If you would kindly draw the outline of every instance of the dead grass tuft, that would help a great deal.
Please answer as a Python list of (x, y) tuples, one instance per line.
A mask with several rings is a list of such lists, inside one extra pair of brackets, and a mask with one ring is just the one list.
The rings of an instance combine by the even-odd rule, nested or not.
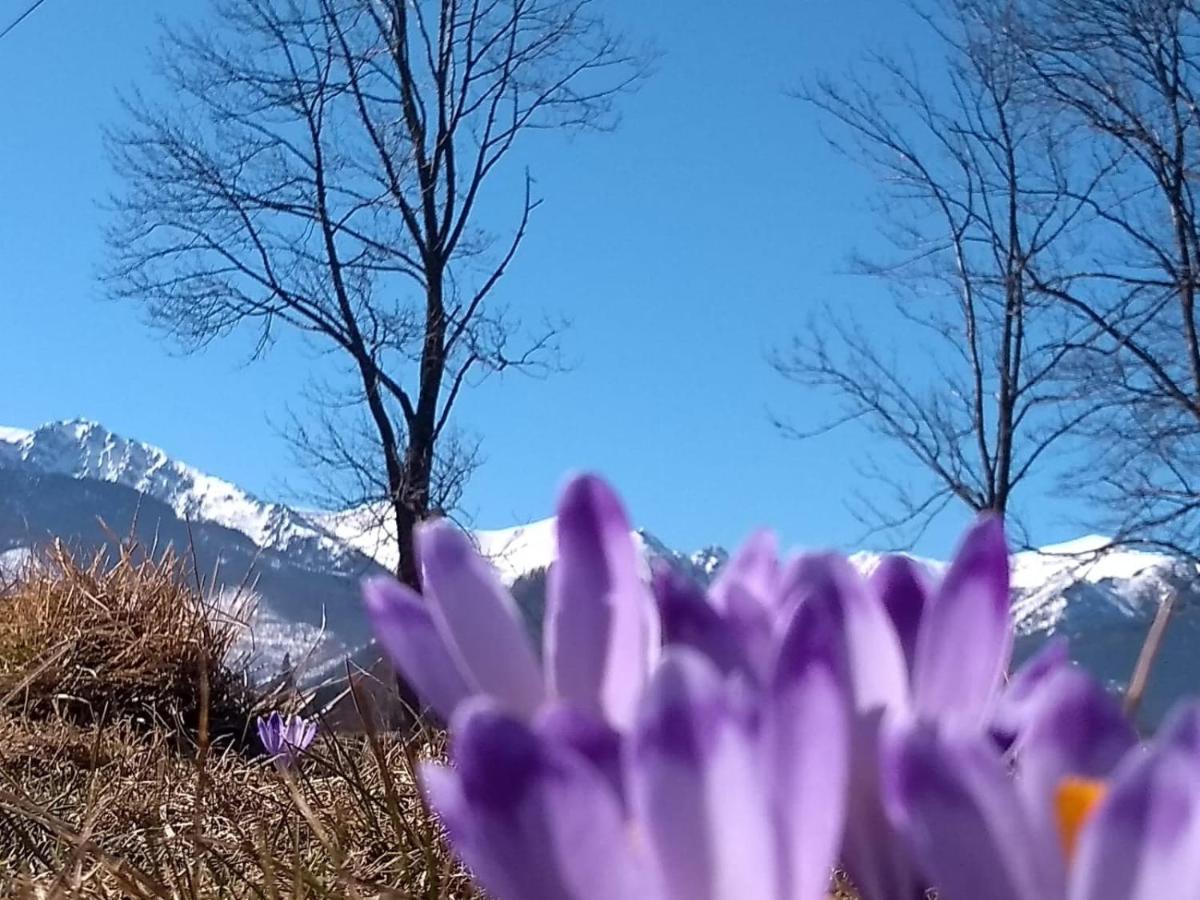
[(230, 665), (230, 654), (243, 623), (210, 607), (191, 582), (187, 560), (170, 550), (152, 557), (135, 544), (124, 545), (113, 559), (105, 550), (80, 561), (62, 544), (57, 542), (32, 559), (0, 597), (0, 705), (35, 719), (57, 717), (83, 725), (113, 719), (158, 732), (196, 731), (201, 707), (200, 684), (207, 681), (209, 728), (213, 734), (243, 735), (251, 701), (245, 678)]

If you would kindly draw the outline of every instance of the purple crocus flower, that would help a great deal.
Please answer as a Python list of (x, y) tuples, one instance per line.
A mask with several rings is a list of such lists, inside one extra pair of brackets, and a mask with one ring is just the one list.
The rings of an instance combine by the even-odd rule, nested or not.
[(1066, 671), (1049, 680), (1014, 764), (981, 735), (947, 732), (925, 722), (901, 728), (889, 738), (885, 779), (889, 813), (909, 839), (916, 859), (945, 900), (1149, 900), (1200, 896), (1200, 704), (1178, 707), (1149, 746), (1139, 745), (1130, 725), (1102, 689), (1079, 671)]
[(531, 726), (484, 697), (463, 704), (451, 722), (453, 767), (429, 765), (421, 773), (429, 799), (445, 824), (452, 844), (488, 893), (500, 900), (814, 900), (825, 897), (840, 840), (846, 778), (846, 703), (832, 607), (814, 604), (791, 633), (761, 692), (739, 679), (727, 679), (703, 654), (681, 647), (667, 653), (647, 686), (627, 735), (582, 726), (578, 713), (545, 716)]
[[(843, 859), (858, 887), (870, 900), (910, 900), (921, 893), (920, 879), (884, 815), (880, 790), (880, 737), (886, 721), (916, 719), (936, 721), (948, 727), (984, 732), (997, 708), (1012, 645), (1007, 548), (1000, 520), (984, 516), (969, 530), (944, 576), (939, 581), (907, 557), (886, 557), (868, 579), (836, 554), (804, 554), (780, 564), (773, 539), (768, 533), (755, 534), (731, 560), (707, 593), (665, 568), (654, 573), (653, 585), (660, 613), (664, 643), (686, 645), (708, 656), (720, 670), (760, 682), (793, 619), (815, 601), (831, 605), (838, 624), (833, 637), (845, 659), (852, 727), (849, 800)], [(1019, 728), (1025, 708), (1018, 695), (1004, 707), (1006, 728)], [(1026, 696), (1036, 693), (1037, 678), (1023, 677), (1018, 683)], [(1041, 663), (1047, 672), (1058, 670), (1057, 658)]]
[(261, 743), (278, 768), (289, 768), (294, 765), (298, 758), (312, 743), (315, 738), (317, 727), (316, 722), (297, 715), (289, 715), (285, 718), (277, 710), (268, 716), (260, 716), (257, 721), (257, 730)]
[(426, 703), (447, 721), (464, 698), (488, 695), (510, 712), (529, 720), (551, 700), (561, 700), (624, 729), (630, 723), (659, 644), (652, 598), (640, 575), (639, 559), (625, 512), (613, 491), (599, 478), (585, 475), (568, 482), (557, 509), (558, 556), (548, 576), (544, 663), (539, 661), (510, 593), (463, 533), (441, 520), (424, 524), (418, 528), (416, 543), (422, 570), (424, 596), (387, 577), (369, 579), (364, 585), (365, 604), (377, 638), (395, 666)]
[(1002, 685), (1012, 646), (1007, 551), (1002, 525), (995, 517), (983, 517), (970, 529), (944, 577), (937, 583), (920, 565), (905, 557), (886, 557), (866, 580), (842, 557), (832, 554), (804, 554), (780, 564), (771, 534), (757, 533), (734, 555), (707, 593), (665, 566), (654, 573), (653, 585), (661, 619), (664, 643), (689, 645), (708, 655), (722, 671), (740, 670), (752, 678), (762, 677), (795, 610), (814, 595), (829, 594), (836, 598), (841, 614), (857, 708), (865, 714), (881, 708), (981, 728), (986, 724)]
[[(558, 507), (558, 560), (550, 571), (544, 664), (531, 646), (511, 596), (461, 533), (441, 522), (422, 526), (416, 540), (424, 577), (424, 597), (387, 578), (365, 584), (366, 605), (382, 647), (424, 700), (453, 725), (455, 770), (430, 769), (427, 787), (458, 849), (486, 886), (500, 898), (629, 896), (727, 896), (747, 870), (740, 892), (791, 900), (825, 878), (836, 849), (868, 900), (912, 900), (930, 880), (885, 812), (885, 735), (921, 723), (980, 742), (1023, 748), (1046, 693), (1068, 666), (1063, 647), (1049, 648), (1003, 687), (1012, 644), (1007, 550), (1000, 520), (984, 516), (971, 529), (940, 580), (904, 557), (888, 558), (866, 579), (843, 556), (810, 553), (780, 562), (772, 536), (759, 532), (734, 556), (708, 591), (665, 567), (654, 570), (650, 589), (642, 581), (627, 518), (614, 493), (601, 480), (585, 475), (569, 482)], [(599, 871), (625, 872), (608, 893)], [(710, 786), (719, 784), (724, 806), (719, 815)], [(807, 822), (822, 819), (836, 826), (826, 832)], [(655, 669), (660, 637), (668, 655)], [(586, 810), (586, 825), (566, 805)], [(795, 689), (813, 679), (828, 687)]]

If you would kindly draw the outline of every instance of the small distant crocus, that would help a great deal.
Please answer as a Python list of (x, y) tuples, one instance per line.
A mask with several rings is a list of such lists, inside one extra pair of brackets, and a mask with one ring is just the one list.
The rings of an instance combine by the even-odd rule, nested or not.
[(889, 741), (883, 770), (888, 812), (909, 841), (917, 861), (944, 900), (1156, 900), (1163, 897), (1200, 898), (1200, 705), (1178, 707), (1149, 746), (1141, 745), (1111, 698), (1084, 674), (1068, 670), (1049, 681), (1014, 762), (981, 735), (947, 732), (928, 722), (899, 728)]
[[(445, 825), (451, 842), (488, 894), (502, 900), (815, 900), (826, 897), (840, 839), (846, 784), (846, 707), (829, 610), (813, 608), (772, 669), (762, 694), (751, 692), (745, 683), (725, 678), (704, 656), (686, 647), (668, 651), (649, 682), (629, 733), (610, 741), (587, 740), (584, 749), (545, 719), (531, 726), (482, 697), (462, 705), (451, 722), (453, 766), (427, 765), (421, 774), (428, 797)], [(576, 737), (589, 731), (576, 724), (567, 730)]]
[(315, 721), (306, 719), (298, 715), (282, 716), (276, 711), (267, 716), (260, 716), (257, 722), (257, 731), (263, 746), (277, 767), (282, 769), (294, 766), (298, 758), (312, 743), (316, 735), (317, 725)]
[(443, 520), (420, 525), (415, 539), (422, 572), (423, 596), (387, 576), (370, 579), (364, 584), (365, 606), (377, 638), (388, 657), (425, 703), (448, 722), (461, 701), (479, 695), (493, 698), (502, 708), (528, 721), (551, 701), (564, 701), (621, 729), (629, 725), (659, 646), (653, 600), (640, 574), (639, 557), (625, 512), (615, 493), (599, 478), (584, 475), (569, 481), (559, 501), (556, 520), (557, 558), (548, 575), (544, 662), (539, 661), (514, 600), (491, 565), (478, 554), (467, 536)]

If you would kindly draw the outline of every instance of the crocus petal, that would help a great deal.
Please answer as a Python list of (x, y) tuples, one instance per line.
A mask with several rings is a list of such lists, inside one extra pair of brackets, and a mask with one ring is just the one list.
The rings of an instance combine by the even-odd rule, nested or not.
[(862, 713), (885, 708), (899, 714), (908, 708), (907, 670), (899, 640), (888, 614), (876, 596), (869, 590), (861, 577), (845, 559), (834, 554), (809, 554), (789, 564), (784, 590), (797, 610), (815, 598), (826, 597), (838, 611), (844, 638), (854, 705)]
[(479, 692), (480, 686), (470, 682), (450, 653), (423, 599), (406, 586), (389, 577), (375, 577), (364, 582), (363, 593), (365, 607), (376, 638), (396, 670), (415, 691), (422, 701), (430, 706), (444, 721), (448, 721), (458, 703), (467, 697)]
[(1196, 759), (1200, 760), (1200, 700), (1190, 700), (1181, 703), (1171, 710), (1156, 734), (1156, 742), (1160, 744), (1169, 744), (1188, 754), (1192, 754)]
[(1017, 749), (1018, 789), (1024, 799), (1034, 834), (1031, 852), (1044, 856), (1043, 868), (1060, 895), (1065, 887), (1065, 871), (1062, 862), (1056, 793), (1068, 777), (1104, 781), (1137, 742), (1137, 736), (1113, 697), (1099, 684), (1079, 669), (1064, 668), (1044, 684)]
[(1072, 871), (1070, 900), (1158, 900), (1165, 897), (1191, 898), (1200, 896), (1200, 760), (1169, 743), (1148, 754), (1132, 753), (1114, 776), (1107, 793), (1081, 832)]
[(1124, 715), (1114, 697), (1082, 670), (1064, 668), (1043, 686), (1040, 700), (1030, 719), (1016, 757), (1021, 782), (1050, 802), (1055, 788), (1065, 778), (1106, 779), (1138, 740), (1136, 732)]
[(1033, 656), (1025, 662), (1011, 678), (998, 699), (991, 718), (990, 730), (1002, 749), (1009, 749), (1016, 743), (1031, 719), (1043, 694), (1042, 688), (1059, 672), (1070, 668), (1072, 664), (1069, 655), (1069, 642), (1064, 638), (1052, 638), (1044, 643)]
[(839, 610), (830, 596), (817, 596), (799, 608), (782, 640), (769, 685), (762, 725), (771, 799), (780, 828), (783, 896), (795, 900), (818, 900), (828, 895), (830, 877), (842, 839), (848, 777), (849, 727), (849, 695)]
[(664, 646), (688, 646), (705, 655), (723, 673), (747, 668), (747, 662), (735, 635), (721, 615), (708, 601), (703, 590), (691, 579), (664, 563), (654, 567), (651, 584), (658, 608)]
[(927, 600), (928, 576), (918, 564), (905, 556), (888, 556), (882, 560), (871, 575), (869, 583), (883, 604), (891, 619), (910, 670), (914, 659), (917, 637)]
[(763, 606), (769, 607), (775, 595), (779, 577), (779, 566), (777, 541), (773, 533), (763, 530), (755, 533), (735, 552), (721, 569), (708, 590), (712, 604), (719, 610), (728, 610), (730, 594), (736, 593), (748, 596)]
[(1024, 809), (1001, 758), (982, 736), (951, 737), (938, 735), (931, 726), (921, 724), (899, 728), (885, 743), (884, 792), (889, 815), (910, 841), (919, 864), (944, 900), (1054, 900), (1030, 853), (1030, 829)]
[(780, 590), (781, 572), (775, 535), (766, 530), (755, 533), (742, 545), (721, 569), (708, 591), (708, 601), (719, 614), (727, 631), (740, 649), (746, 670), (758, 681), (766, 679), (775, 647), (776, 625), (783, 611)]
[(764, 605), (760, 599), (742, 587), (736, 586), (729, 591), (723, 615), (727, 630), (738, 647), (746, 669), (756, 680), (763, 681), (767, 676), (777, 641), (776, 626), (782, 620), (778, 610)]
[(417, 546), (423, 569), (425, 595), (434, 621), (460, 669), (470, 673), (471, 679), (482, 691), (497, 698), (519, 714), (531, 715), (545, 696), (541, 669), (514, 600), (501, 583), (493, 567), (480, 557), (466, 535), (444, 521), (435, 521), (420, 526), (417, 532)]
[(278, 718), (277, 712), (268, 717), (259, 717), (257, 724), (257, 732), (264, 749), (268, 754), (274, 754), (278, 751), (277, 740), (277, 730), (273, 728), (273, 724)]
[(543, 710), (535, 723), (535, 731), (550, 742), (569, 748), (591, 763), (609, 783), (615, 795), (624, 799), (624, 778), (622, 764), (622, 744), (621, 735), (603, 720), (566, 704), (555, 704)]
[(652, 598), (640, 575), (637, 552), (626, 516), (618, 498), (603, 481), (590, 475), (571, 480), (561, 497), (557, 517), (558, 556), (547, 577), (546, 657), (555, 694), (589, 711), (602, 713), (620, 728), (631, 723), (658, 639)]
[(873, 900), (908, 900), (922, 895), (921, 881), (904, 838), (891, 824), (884, 808), (882, 792), (882, 737), (885, 710), (878, 709), (871, 713), (859, 716), (851, 721), (849, 765), (850, 769), (842, 860), (861, 896)]
[(303, 729), (303, 724), (296, 716), (292, 715), (287, 718), (283, 732), (283, 738), (285, 747), (289, 750), (294, 751), (299, 748), (299, 743)]
[(656, 897), (648, 872), (634, 853), (618, 801), (603, 778), (584, 760), (538, 737), (526, 725), (481, 698), (463, 705), (452, 722), (454, 769), (430, 764), (420, 773), (427, 796), (445, 825), (452, 845), (490, 896), (503, 900), (624, 900), (631, 897)]
[(759, 753), (747, 726), (728, 699), (725, 683), (709, 661), (693, 650), (678, 648), (668, 651), (649, 685), (634, 731), (630, 767), (630, 793), (635, 814), (658, 861), (666, 900), (769, 900), (780, 897), (775, 848)]
[(917, 713), (940, 722), (972, 727), (982, 724), (999, 687), (1011, 653), (1012, 625), (1010, 610), (1008, 557), (1002, 522), (997, 518), (989, 516), (980, 519), (968, 532), (954, 560), (925, 610), (916, 647), (913, 675), (914, 697)]

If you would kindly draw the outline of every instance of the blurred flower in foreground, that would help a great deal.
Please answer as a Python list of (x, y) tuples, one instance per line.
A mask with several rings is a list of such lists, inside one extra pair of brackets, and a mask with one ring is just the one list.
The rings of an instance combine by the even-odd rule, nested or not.
[(972, 526), (941, 577), (904, 557), (887, 557), (867, 578), (837, 554), (803, 554), (781, 561), (769, 533), (754, 535), (706, 589), (664, 565), (644, 585), (627, 519), (614, 493), (601, 480), (587, 475), (569, 482), (558, 508), (558, 559), (550, 571), (544, 669), (528, 640), (511, 597), (464, 536), (443, 523), (427, 525), (418, 533), (425, 597), (384, 578), (365, 585), (366, 604), (381, 644), (423, 698), (451, 723), (452, 766), (426, 766), (423, 783), (458, 853), (497, 900), (743, 900), (818, 900), (836, 861), (846, 865), (863, 900), (913, 900), (932, 886), (944, 900), (1144, 900), (1170, 895), (1200, 899), (1200, 706), (1181, 711), (1147, 750), (1106, 691), (1070, 664), (1065, 643), (1051, 642), (1006, 681), (1013, 640), (1007, 547), (1001, 521), (985, 515)]
[(1148, 747), (1141, 745), (1112, 698), (1080, 671), (1058, 673), (1047, 685), (1014, 764), (981, 736), (947, 732), (927, 723), (899, 729), (889, 737), (883, 770), (889, 813), (910, 841), (915, 860), (945, 900), (1148, 900), (1200, 897), (1200, 705), (1178, 707)]
[(834, 640), (817, 640), (837, 624), (815, 612), (808, 624), (815, 629), (790, 642), (769, 675), (769, 685), (757, 700), (720, 674), (704, 656), (685, 648), (668, 651), (647, 687), (626, 742), (617, 741), (616, 783), (601, 759), (565, 736), (552, 713), (530, 727), (484, 698), (462, 705), (451, 723), (453, 766), (428, 765), (421, 774), (429, 799), (445, 824), (452, 843), (485, 889), (499, 900), (684, 900), (751, 898), (758, 900), (819, 900), (826, 895), (839, 844), (846, 782), (846, 720)]
[(967, 533), (957, 553), (940, 580), (913, 560), (899, 556), (885, 558), (866, 579), (842, 556), (828, 553), (802, 554), (780, 562), (772, 534), (758, 532), (731, 559), (708, 590), (664, 566), (652, 578), (665, 644), (686, 645), (706, 654), (722, 672), (754, 682), (760, 682), (788, 632), (813, 602), (828, 605), (837, 624), (830, 639), (839, 643), (851, 707), (850, 786), (842, 860), (864, 896), (876, 900), (909, 900), (922, 894), (922, 881), (900, 836), (891, 828), (883, 811), (879, 777), (881, 729), (887, 721), (923, 720), (978, 733), (1019, 731), (1038, 682), (1067, 663), (1064, 656), (1048, 655), (1031, 674), (1014, 679), (1015, 694), (1002, 703), (1001, 692), (1012, 646), (1007, 545), (1000, 520), (984, 516)]
[(387, 577), (372, 578), (364, 584), (365, 605), (377, 638), (399, 672), (443, 719), (449, 721), (458, 703), (469, 697), (486, 694), (514, 715), (529, 719), (549, 700), (561, 700), (622, 728), (629, 725), (658, 647), (657, 620), (626, 515), (616, 494), (600, 479), (584, 475), (569, 482), (557, 507), (557, 558), (548, 576), (544, 669), (524, 627), (516, 604), (491, 565), (479, 556), (468, 537), (445, 521), (422, 524), (417, 532), (424, 596)]
[(257, 731), (263, 746), (277, 767), (286, 768), (293, 766), (298, 758), (312, 743), (315, 737), (317, 728), (316, 722), (297, 715), (290, 715), (285, 718), (277, 710), (268, 716), (260, 716), (257, 722)]

